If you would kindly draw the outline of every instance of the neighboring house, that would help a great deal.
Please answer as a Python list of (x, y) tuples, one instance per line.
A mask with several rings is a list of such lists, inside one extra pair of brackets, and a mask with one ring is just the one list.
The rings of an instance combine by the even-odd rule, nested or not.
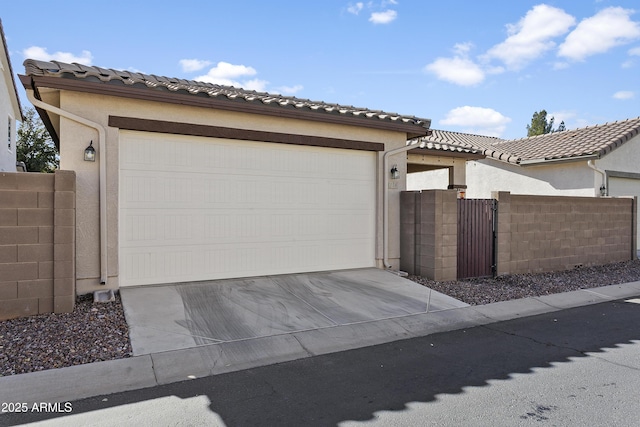
[[(468, 162), (466, 168), (468, 188), (466, 194), (467, 198), (490, 198), (493, 191), (508, 191), (515, 194), (589, 196), (640, 196), (640, 117), (633, 119), (508, 141), (495, 138), (451, 132), (433, 130), (432, 135), (422, 138), (433, 143), (445, 143), (480, 150), (487, 158)], [(410, 190), (434, 188), (446, 188), (446, 182), (442, 174), (423, 173), (408, 175), (407, 186)], [(640, 245), (640, 232), (637, 239)]]
[[(411, 177), (430, 176), (437, 175), (439, 185), (444, 189), (457, 189), (460, 195), (464, 195), (467, 187), (466, 178), (466, 161), (484, 159), (486, 155), (482, 155), (482, 150), (461, 146), (459, 141), (447, 141), (432, 134), (439, 131), (431, 131), (429, 136), (417, 138), (408, 143), (418, 146), (408, 152), (407, 182), (413, 182)], [(408, 190), (423, 189), (415, 186)], [(430, 172), (431, 174), (420, 174), (420, 172)]]
[(17, 122), (22, 121), (23, 117), (12, 68), (2, 22), (0, 20), (0, 37), (3, 41), (0, 45), (0, 70), (2, 77), (0, 84), (0, 172), (16, 172), (17, 168), (16, 161), (16, 148)]
[[(430, 120), (191, 81), (82, 65), (26, 60), (22, 82), (60, 151), (60, 169), (76, 171), (76, 281), (78, 294), (106, 288), (165, 283), (367, 267), (399, 266), (399, 195), (405, 186), (407, 140), (428, 134)], [(84, 161), (84, 154), (89, 145), (97, 150), (96, 162)], [(398, 179), (391, 179), (391, 164)]]

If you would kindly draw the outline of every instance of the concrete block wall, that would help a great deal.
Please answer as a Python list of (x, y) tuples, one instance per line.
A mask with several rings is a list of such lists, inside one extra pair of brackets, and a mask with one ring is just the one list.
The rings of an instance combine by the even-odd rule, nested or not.
[(75, 301), (75, 197), (76, 179), (74, 171), (57, 171), (53, 174), (27, 173), (0, 173), (0, 320), (51, 312), (60, 313), (73, 311)]
[(636, 221), (636, 198), (603, 198), (515, 195), (503, 192), (493, 194), (498, 200), (497, 275), (562, 270), (569, 269), (582, 265), (597, 265), (634, 259), (636, 251), (635, 237)]
[(421, 192), (415, 191), (401, 193), (401, 256), (400, 269), (414, 275), (426, 277), (433, 280), (442, 281), (455, 280), (457, 269), (457, 192), (453, 190), (426, 190)]

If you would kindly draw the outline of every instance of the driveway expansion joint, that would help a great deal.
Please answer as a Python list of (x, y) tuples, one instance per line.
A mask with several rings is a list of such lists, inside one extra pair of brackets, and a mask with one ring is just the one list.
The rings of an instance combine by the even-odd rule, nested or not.
[(297, 341), (300, 346), (305, 352), (308, 356), (308, 357), (312, 357), (315, 356), (301, 341), (297, 336), (296, 333), (291, 333), (292, 337)]

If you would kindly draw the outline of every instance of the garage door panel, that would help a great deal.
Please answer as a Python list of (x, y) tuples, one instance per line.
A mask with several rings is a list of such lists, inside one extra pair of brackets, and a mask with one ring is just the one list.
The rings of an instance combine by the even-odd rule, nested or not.
[(291, 182), (290, 178), (276, 177), (269, 179), (233, 175), (229, 176), (212, 177), (204, 174), (182, 173), (180, 177), (176, 177), (175, 173), (161, 172), (151, 174), (147, 171), (122, 171), (121, 176), (122, 201), (130, 208), (158, 209), (178, 206), (185, 209), (192, 208), (199, 208), (204, 206), (219, 207), (225, 204), (230, 205), (263, 206), (272, 209), (294, 209), (301, 205), (327, 211), (344, 208), (361, 209), (368, 212), (371, 207), (372, 190), (370, 181), (326, 179), (322, 180), (306, 178)]
[[(371, 266), (371, 260), (374, 255), (372, 251), (353, 253), (353, 241), (331, 241), (314, 244), (303, 242), (284, 242), (280, 245), (271, 242), (222, 245), (196, 245), (189, 247), (181, 246), (173, 250), (169, 247), (137, 248), (127, 248), (122, 250), (122, 258), (124, 262), (123, 275), (127, 279), (127, 283), (150, 284), (217, 279), (258, 275), (286, 274), (295, 271), (320, 271), (330, 269), (342, 269), (353, 268), (354, 264)], [(373, 247), (373, 241), (366, 240), (359, 243)]]
[[(121, 132), (120, 205), (120, 250), (122, 285), (150, 284), (363, 267), (375, 266), (375, 153), (314, 147), (283, 146), (275, 144), (128, 132)], [(151, 151), (154, 155), (138, 160)], [(184, 163), (190, 157), (192, 164)]]
[(320, 242), (327, 241), (365, 239), (371, 238), (371, 230), (374, 226), (371, 216), (365, 213), (354, 211), (339, 213), (322, 214), (303, 211), (276, 213), (264, 210), (257, 210), (250, 215), (242, 210), (204, 214), (188, 214), (181, 210), (166, 209), (156, 213), (141, 209), (130, 209), (123, 218), (122, 231), (123, 240), (121, 244), (121, 248), (140, 247), (155, 245), (207, 245), (213, 240), (218, 244), (232, 244), (238, 242), (287, 242), (301, 239)]
[[(171, 135), (172, 141), (160, 140), (158, 136), (164, 134), (146, 134), (142, 132), (125, 132), (129, 135), (135, 134), (135, 143), (121, 148), (121, 169), (138, 171), (211, 173), (213, 169), (220, 175), (241, 175), (270, 176), (294, 178), (321, 178), (334, 177), (369, 180), (371, 173), (371, 159), (374, 153), (363, 151), (328, 149), (293, 145), (219, 139), (215, 139), (215, 144), (211, 144), (212, 138), (199, 138), (176, 135)], [(332, 152), (321, 152), (312, 150), (336, 150)]]

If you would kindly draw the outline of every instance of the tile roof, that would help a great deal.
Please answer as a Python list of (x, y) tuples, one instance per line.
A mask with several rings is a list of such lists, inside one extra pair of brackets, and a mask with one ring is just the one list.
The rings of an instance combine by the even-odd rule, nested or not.
[(418, 138), (422, 144), (448, 144), (479, 151), (486, 156), (509, 163), (524, 165), (545, 163), (550, 161), (571, 160), (587, 157), (600, 158), (634, 137), (640, 134), (640, 117), (577, 129), (512, 140), (504, 140), (499, 138), (437, 130), (432, 130), (432, 135)]
[(120, 83), (128, 86), (155, 89), (162, 89), (172, 92), (197, 96), (207, 96), (214, 99), (232, 101), (245, 101), (251, 104), (258, 105), (279, 107), (285, 109), (295, 109), (340, 116), (368, 119), (383, 122), (416, 125), (428, 130), (431, 123), (430, 119), (421, 118), (382, 111), (310, 100), (262, 92), (252, 91), (234, 87), (177, 78), (173, 78), (127, 71), (110, 69), (74, 63), (70, 64), (57, 61), (42, 61), (27, 59), (24, 63), (27, 76), (43, 76), (82, 79), (87, 81), (107, 83)]
[(543, 163), (547, 161), (576, 158), (588, 156), (598, 158), (602, 157), (640, 133), (640, 117), (577, 129), (551, 133), (537, 136), (502, 142), (493, 145), (498, 152), (510, 153), (519, 159), (519, 164)]
[(425, 142), (441, 143), (446, 144), (470, 147), (488, 147), (492, 144), (501, 140), (495, 137), (485, 136), (447, 131), (432, 129), (431, 132), (431, 136), (420, 138), (419, 139)]
[(431, 129), (431, 133), (429, 136), (414, 138), (409, 143), (419, 142), (419, 146), (409, 151), (410, 153), (419, 154), (419, 149), (425, 149), (451, 152), (469, 154), (482, 154), (484, 147), (488, 147), (493, 143), (500, 140), (497, 138), (468, 134)]

